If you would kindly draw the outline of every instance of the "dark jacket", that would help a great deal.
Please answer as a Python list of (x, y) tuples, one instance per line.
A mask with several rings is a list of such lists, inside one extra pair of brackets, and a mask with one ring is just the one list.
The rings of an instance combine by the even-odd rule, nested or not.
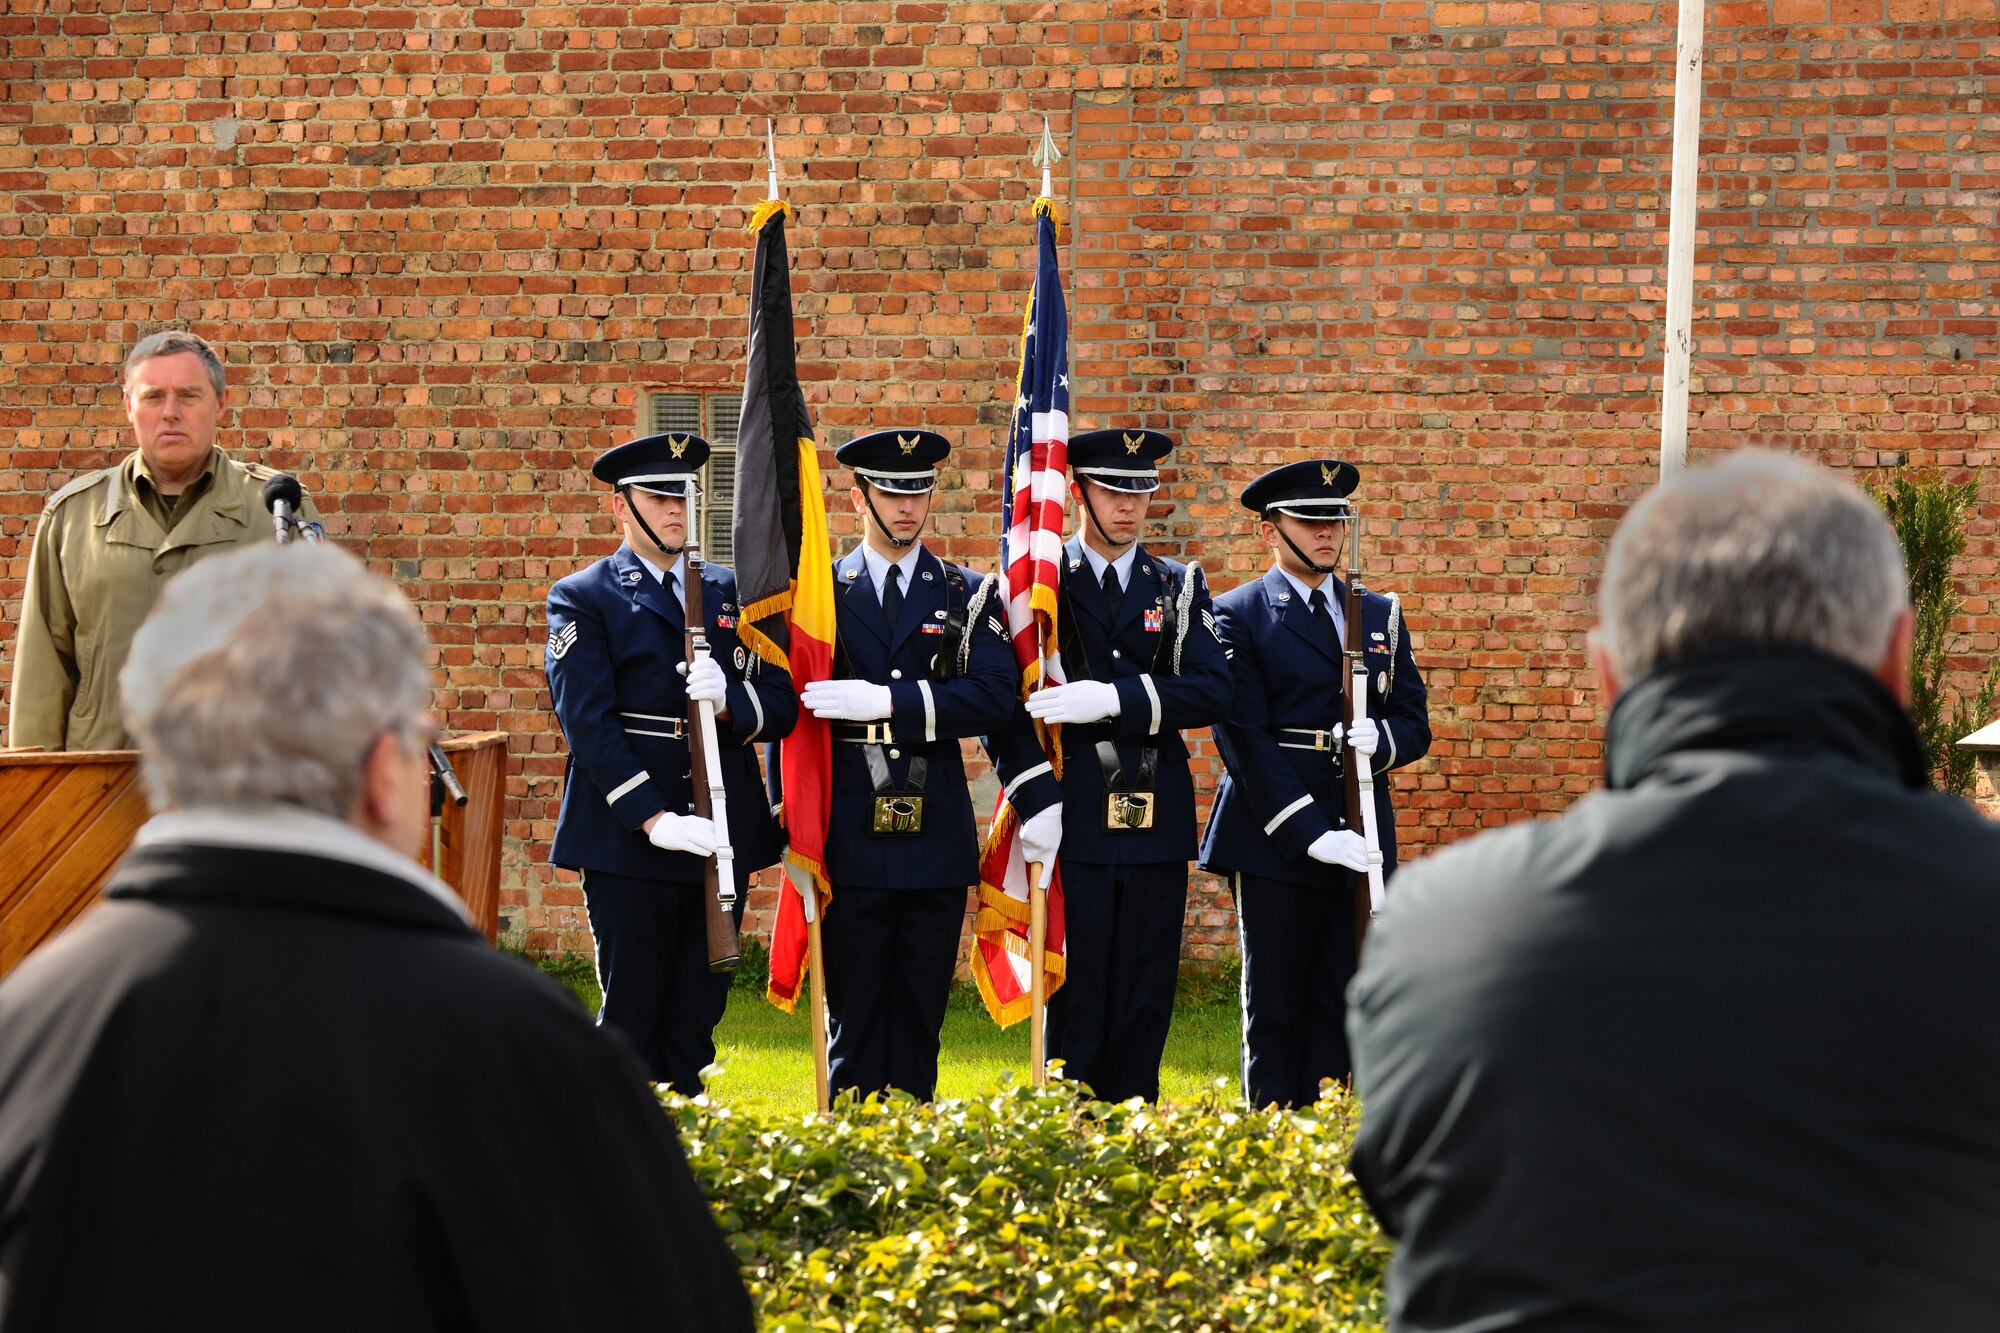
[(1352, 1168), (1384, 1228), (1402, 1241), (1389, 1281), (1394, 1326), (1406, 1330), (1649, 1330), (1976, 1333), (2000, 1326), (2000, 833), (1963, 802), (1928, 790), (1924, 758), (1909, 718), (1875, 679), (1808, 650), (1748, 648), (1683, 660), (1634, 681), (1608, 724), (1609, 786), (1556, 819), (1489, 833), (1405, 868), (1370, 939), (1348, 1006), (1358, 1088), (1366, 1109)]
[[(888, 626), (861, 547), (857, 546), (834, 565), (836, 631), (835, 674), (889, 686), (894, 706), (888, 722), (895, 741), (883, 751), (892, 786), (906, 787), (914, 758), (925, 758), (923, 827), (918, 834), (878, 836), (871, 832), (874, 795), (863, 745), (837, 738), (849, 724), (835, 723), (826, 863), (833, 886), (906, 889), (968, 886), (978, 881), (979, 834), (963, 764), (960, 738), (984, 737), (1004, 726), (1016, 710), (1019, 676), (1005, 628), (1005, 606), (992, 595), (967, 627), (968, 659), (965, 671), (944, 682), (933, 678), (933, 664), (946, 640), (952, 592), (944, 564), (927, 549), (922, 551), (895, 626)], [(956, 567), (968, 614), (985, 576), (968, 568)]]
[[(613, 554), (560, 581), (549, 592), (545, 667), (554, 708), (570, 750), (560, 811), (549, 859), (557, 866), (684, 884), (702, 883), (708, 858), (654, 848), (642, 829), (656, 812), (692, 813), (694, 790), (688, 741), (670, 734), (688, 713), (685, 679), (676, 668), (687, 659), (682, 606), (623, 544)], [(703, 569), (702, 604), (711, 653), (728, 678), (729, 721), (716, 728), (728, 808), (729, 837), (739, 878), (778, 862), (783, 846), (760, 771), (755, 744), (787, 736), (797, 719), (798, 700), (787, 672), (748, 655), (738, 639), (735, 579), (730, 569), (710, 563)]]
[[(1056, 782), (1026, 710), (1017, 710), (993, 746), (994, 767), (1024, 819), (1060, 801), (1065, 809), (1061, 855), (1065, 862), (1111, 865), (1186, 862), (1193, 856), (1198, 826), (1193, 783), (1183, 731), (1219, 721), (1229, 701), (1230, 675), (1202, 571), (1139, 548), (1117, 607), (1108, 607), (1102, 585), (1093, 578), (1077, 536), (1064, 546), (1060, 647), (1068, 679), (1110, 682), (1117, 690), (1121, 712), (1107, 722), (1061, 728), (1065, 774)], [(1107, 786), (1097, 744), (1111, 742), (1125, 789), (1139, 788), (1144, 750), (1155, 750), (1154, 819), (1150, 829), (1107, 831), (1104, 820)], [(1175, 644), (1163, 641), (1170, 624), (1180, 647), (1179, 670), (1173, 668)]]
[[(1328, 730), (1343, 719), (1346, 678), (1330, 638), (1280, 570), (1274, 567), (1261, 578), (1216, 597), (1214, 605), (1222, 641), (1229, 653), (1233, 691), (1227, 717), (1212, 730), (1226, 767), (1200, 847), (1200, 868), (1225, 876), (1237, 872), (1311, 887), (1347, 873), (1309, 859), (1307, 849), (1320, 835), (1345, 826), (1345, 793), (1332, 750), (1287, 748), (1276, 733), (1281, 729)], [(1364, 590), (1362, 597), (1363, 659), (1369, 671), (1368, 715), (1378, 723), (1381, 739), (1371, 767), (1377, 776), (1425, 757), (1432, 740), (1425, 687), (1416, 664), (1406, 621), (1391, 629), (1391, 599)], [(1378, 776), (1374, 784), (1376, 824), (1387, 875), (1397, 866), (1396, 828), (1389, 781)], [(1345, 605), (1346, 584), (1336, 578), (1333, 595)]]
[(115, 874), (103, 903), (0, 983), (0, 1329), (81, 1331), (156, 1328), (339, 1330), (750, 1329), (752, 1312), (735, 1264), (631, 1055), (552, 982), (493, 952), (449, 906), (403, 878), (344, 861), (270, 850), (184, 844), (135, 850)]

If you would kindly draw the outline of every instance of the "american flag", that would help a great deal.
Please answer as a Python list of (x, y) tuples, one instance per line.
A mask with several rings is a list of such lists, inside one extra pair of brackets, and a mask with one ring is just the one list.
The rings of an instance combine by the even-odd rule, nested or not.
[[(1057, 262), (1055, 209), (1050, 200), (1041, 197), (1034, 206), (1038, 238), (1038, 266), (1028, 308), (1024, 311), (1020, 361), (1007, 454), (1002, 514), (1002, 563), (1008, 595), (1008, 625), (1025, 693), (1043, 684), (1063, 683), (1057, 644), (1057, 591), (1065, 525), (1068, 427), (1067, 321)], [(991, 1013), (1004, 1026), (1027, 1016), (1031, 1002), (1028, 877), (1018, 838), (1020, 820), (1002, 794), (982, 856), (973, 972)], [(1061, 896), (1055, 866), (1050, 864), (1045, 994), (1053, 995), (1064, 974)], [(1044, 736), (1054, 763), (1056, 741)]]
[(1067, 443), (1068, 427), (1067, 322), (1056, 257), (1054, 208), (1043, 199), (1036, 207), (1040, 260), (1028, 310), (1024, 313), (1021, 358), (1008, 447), (1002, 514), (1002, 561), (1009, 591), (1008, 622), (1025, 691), (1035, 689), (1057, 648), (1056, 606), (1067, 502)]

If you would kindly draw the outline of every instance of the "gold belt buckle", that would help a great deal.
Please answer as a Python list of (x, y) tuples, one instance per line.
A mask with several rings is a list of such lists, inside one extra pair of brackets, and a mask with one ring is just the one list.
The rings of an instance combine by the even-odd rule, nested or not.
[(925, 797), (906, 793), (874, 796), (871, 832), (878, 835), (901, 836), (921, 834), (923, 827)]
[(1153, 828), (1155, 809), (1155, 794), (1151, 791), (1115, 791), (1106, 793), (1104, 824), (1106, 832), (1142, 831)]

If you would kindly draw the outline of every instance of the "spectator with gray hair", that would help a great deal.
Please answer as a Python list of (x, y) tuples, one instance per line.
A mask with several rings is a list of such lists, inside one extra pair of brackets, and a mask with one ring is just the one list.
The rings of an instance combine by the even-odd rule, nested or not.
[(134, 639), (121, 684), (156, 810), (94, 909), (0, 982), (0, 1328), (88, 1330), (176, 1327), (340, 1329), (752, 1327), (738, 1270), (632, 1053), (550, 980), (489, 950), (450, 891), (412, 859), (427, 829), (428, 649), (414, 610), (394, 587), (326, 545), (253, 547), (203, 564), (200, 578), (174, 580)]
[[(228, 415), (224, 367), (218, 351), (192, 331), (168, 330), (141, 339), (123, 363), (123, 403), (137, 446), (122, 462), (78, 477), (48, 498), (35, 536), (13, 655), (8, 745), (49, 750), (131, 749), (132, 737), (118, 708), (117, 683), (132, 637), (169, 578), (201, 559), (243, 545), (274, 540), (275, 531), (260, 494), (275, 470), (228, 456), (214, 442)], [(308, 499), (299, 517), (317, 523), (317, 514)]]
[(1363, 1114), (1352, 1169), (1379, 1221), (1400, 1243), (1389, 1280), (1391, 1327), (1414, 1330), (1987, 1331), (2000, 1319), (2000, 833), (1964, 803), (1929, 789), (1927, 760), (1907, 712), (1912, 619), (1897, 540), (1875, 503), (1827, 469), (1785, 455), (1744, 453), (1663, 484), (1633, 507), (1612, 542), (1591, 653), (1607, 703), (1607, 785), (1558, 818), (1484, 834), (1402, 870), (1350, 992), (1349, 1020)]

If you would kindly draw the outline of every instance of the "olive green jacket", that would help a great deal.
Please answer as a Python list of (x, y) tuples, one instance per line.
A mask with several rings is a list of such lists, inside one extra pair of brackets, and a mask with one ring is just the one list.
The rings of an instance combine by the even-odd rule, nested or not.
[[(8, 745), (49, 750), (133, 749), (119, 706), (118, 679), (136, 633), (168, 579), (200, 559), (248, 544), (276, 539), (273, 523), (262, 501), (262, 486), (276, 471), (258, 464), (238, 462), (217, 449), (213, 452), (205, 486), (184, 498), (170, 530), (164, 530), (139, 493), (140, 456), (136, 451), (123, 462), (76, 479), (48, 498), (33, 546), (18, 633), (14, 642)], [(318, 514), (306, 499), (301, 517), (316, 522)]]

